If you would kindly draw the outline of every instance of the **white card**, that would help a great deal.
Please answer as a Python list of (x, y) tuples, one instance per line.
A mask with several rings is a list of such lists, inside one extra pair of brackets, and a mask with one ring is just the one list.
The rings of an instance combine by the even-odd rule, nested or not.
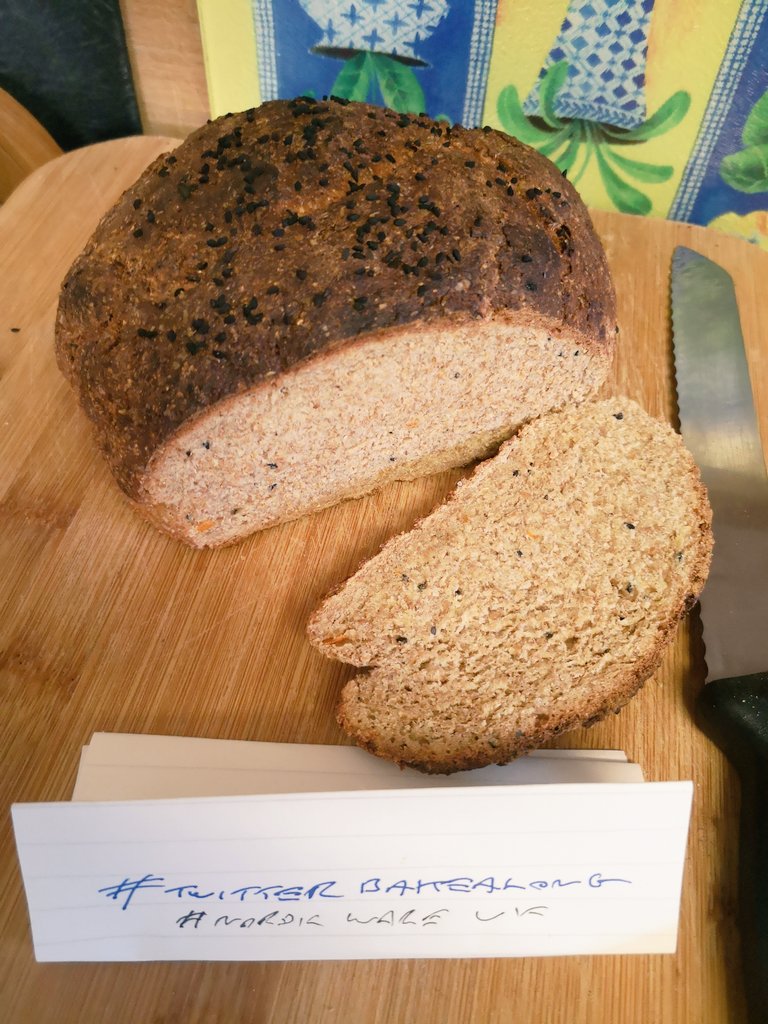
[[(691, 783), (621, 783), (434, 786), (430, 788), (106, 802), (15, 805), (12, 815), (31, 918), (36, 957), (40, 960), (275, 960), (562, 955), (592, 953), (673, 952), (675, 944), (692, 787)], [(99, 759), (100, 740), (82, 760)], [(329, 747), (316, 751), (328, 770)]]
[(411, 769), (403, 769), (352, 746), (272, 743), (145, 735), (96, 733), (84, 749), (73, 795), (74, 800), (115, 800), (271, 794), (295, 792), (333, 792), (377, 789), (448, 788), (468, 786), (595, 782), (642, 782), (641, 766), (628, 762), (622, 751), (558, 750), (538, 750), (509, 764), (482, 768), (446, 776), (429, 776)]

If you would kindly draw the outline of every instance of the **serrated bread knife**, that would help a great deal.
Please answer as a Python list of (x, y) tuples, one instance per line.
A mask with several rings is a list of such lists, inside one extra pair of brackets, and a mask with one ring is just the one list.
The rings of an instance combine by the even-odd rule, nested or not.
[(699, 727), (720, 747), (737, 770), (741, 785), (739, 868), (739, 924), (747, 1001), (752, 1024), (768, 1022), (768, 479), (755, 412), (733, 281), (724, 269), (695, 251), (679, 246), (672, 260), (672, 329), (681, 434), (700, 469), (713, 509), (714, 550), (710, 574), (699, 601), (708, 677), (695, 705)]

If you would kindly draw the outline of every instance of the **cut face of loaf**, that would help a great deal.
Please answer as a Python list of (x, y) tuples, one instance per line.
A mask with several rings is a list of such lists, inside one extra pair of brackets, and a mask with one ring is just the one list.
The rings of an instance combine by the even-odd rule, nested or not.
[(369, 105), (304, 99), (274, 102), (211, 122), (152, 164), (103, 219), (63, 282), (56, 327), (57, 358), (93, 427), (95, 438), (122, 490), (157, 527), (194, 546), (216, 546), (399, 479), (462, 464), (487, 453), (526, 419), (594, 394), (607, 377), (616, 344), (615, 300), (606, 257), (580, 196), (553, 164), (534, 150), (495, 130), (470, 130)]
[(448, 323), (442, 328), (406, 329), (385, 339), (373, 338), (311, 362), (222, 404), (178, 433), (152, 461), (143, 486), (145, 511), (165, 530), (195, 545), (219, 545), (258, 530), (366, 493), (390, 481), (408, 479), (466, 463), (490, 453), (526, 419), (549, 410), (554, 403), (579, 402), (591, 394), (603, 377), (604, 360), (576, 337), (556, 337), (544, 330), (500, 317), (493, 321), (467, 324)]
[(327, 655), (366, 669), (343, 688), (338, 721), (358, 743), (382, 757), (429, 772), (447, 772), (507, 761), (566, 730), (591, 723), (626, 703), (658, 666), (679, 619), (698, 597), (707, 575), (712, 545), (710, 508), (696, 468), (678, 435), (626, 399), (614, 399), (544, 416), (525, 427), (456, 489), (452, 497), (408, 533), (393, 539), (319, 608), (307, 628), (311, 642)]

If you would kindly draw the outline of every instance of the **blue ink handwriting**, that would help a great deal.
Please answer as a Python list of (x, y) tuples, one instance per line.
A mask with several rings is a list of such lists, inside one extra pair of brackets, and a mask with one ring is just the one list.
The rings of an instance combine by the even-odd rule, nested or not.
[[(192, 881), (172, 884), (163, 876), (148, 873), (138, 877), (126, 877), (121, 881), (99, 888), (98, 893), (118, 903), (123, 911), (127, 910), (138, 893), (150, 892), (195, 901), (245, 902), (254, 899), (281, 903), (346, 898), (337, 881), (325, 880), (308, 885), (298, 884), (249, 884), (231, 888), (205, 888)], [(357, 885), (357, 895), (437, 896), (446, 893), (461, 893), (479, 895), (531, 891), (554, 891), (576, 887), (593, 890), (634, 884), (630, 879), (604, 876), (601, 872), (596, 871), (582, 877), (544, 877), (527, 880), (500, 876), (458, 876), (443, 878), (394, 879), (388, 880), (376, 875), (365, 879)]]

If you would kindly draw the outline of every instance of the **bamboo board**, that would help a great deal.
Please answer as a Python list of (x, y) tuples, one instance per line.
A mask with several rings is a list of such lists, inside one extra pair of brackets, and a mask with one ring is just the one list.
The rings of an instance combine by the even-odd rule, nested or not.
[[(335, 696), (353, 669), (322, 659), (304, 640), (304, 623), (322, 596), (393, 534), (407, 528), (451, 490), (461, 470), (386, 488), (376, 494), (256, 535), (238, 546), (214, 551), (191, 551), (155, 532), (130, 510), (94, 449), (87, 426), (53, 360), (53, 326), (60, 280), (104, 211), (171, 140), (145, 137), (110, 142), (65, 155), (34, 172), (0, 210), (0, 635), (2, 842), (0, 865), (0, 1000), (11, 1023), (140, 1022), (307, 1022), (487, 1024), (515, 1021), (554, 1024), (739, 1024), (744, 1018), (735, 923), (738, 790), (733, 771), (691, 721), (691, 702), (703, 680), (702, 649), (694, 618), (684, 624), (660, 671), (619, 717), (561, 739), (561, 746), (623, 748), (651, 780), (694, 779), (695, 797), (683, 892), (679, 948), (676, 955), (537, 959), (320, 963), (36, 964), (7, 810), (14, 801), (69, 800), (81, 747), (96, 730), (297, 742), (343, 743), (334, 719)], [(758, 287), (768, 277), (768, 255), (735, 239), (685, 225), (597, 213), (594, 219), (608, 251), (618, 293), (622, 341), (609, 391), (634, 397), (652, 414), (674, 420), (675, 410), (667, 304), (669, 265), (674, 244), (687, 244), (718, 260), (735, 276), (764, 445), (768, 445), (768, 339), (761, 332)]]

